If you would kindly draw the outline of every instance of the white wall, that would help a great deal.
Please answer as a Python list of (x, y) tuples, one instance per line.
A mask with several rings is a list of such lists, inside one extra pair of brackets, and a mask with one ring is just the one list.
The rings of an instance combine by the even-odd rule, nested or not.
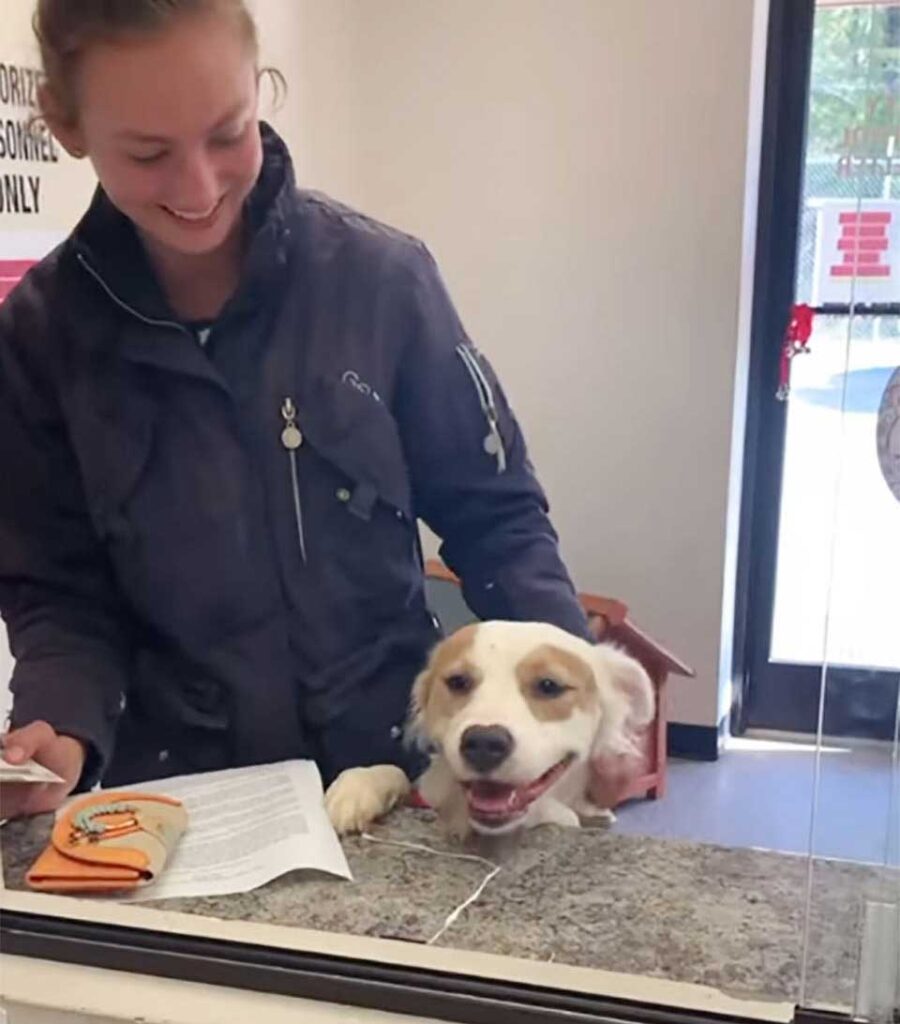
[(368, 171), (361, 165), (357, 149), (358, 135), (355, 126), (363, 110), (358, 99), (359, 81), (354, 72), (355, 23), (360, 15), (354, 0), (250, 0), (259, 25), (263, 65), (275, 66), (285, 76), (288, 86), (286, 102), (277, 111), (263, 103), (262, 114), (275, 124), (286, 139), (306, 182), (320, 182), (336, 195), (360, 194), (361, 179)]
[[(624, 598), (638, 621), (696, 667), (699, 679), (673, 688), (673, 719), (714, 725), (720, 705), (718, 681), (735, 373), (738, 350), (754, 0), (466, 0), (426, 4), (412, 0), (357, 1), (349, 23), (355, 152), (298, 153), (305, 180), (330, 190), (347, 181), (349, 201), (424, 237), (434, 250), (469, 331), (498, 367), (526, 429), (539, 472), (549, 491), (568, 562), (580, 587)], [(327, 103), (335, 71), (320, 79), (310, 73), (305, 137), (326, 139), (329, 131), (316, 101)], [(303, 4), (304, 16), (318, 15), (332, 0)], [(348, 176), (345, 158), (360, 162)], [(346, 110), (335, 131), (346, 132)]]

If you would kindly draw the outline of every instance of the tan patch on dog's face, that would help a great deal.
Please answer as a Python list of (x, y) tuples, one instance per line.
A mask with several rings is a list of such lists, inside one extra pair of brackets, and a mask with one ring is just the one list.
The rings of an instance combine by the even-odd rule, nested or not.
[(481, 674), (470, 656), (478, 626), (474, 624), (463, 628), (442, 642), (435, 648), (428, 666), (417, 680), (414, 689), (414, 701), (429, 733), (435, 734), (440, 722), (445, 722), (466, 703), (481, 681)]
[(569, 718), (576, 709), (589, 712), (595, 709), (599, 698), (597, 685), (592, 667), (579, 656), (556, 646), (547, 644), (539, 647), (520, 662), (515, 670), (520, 690), (535, 718), (540, 721), (560, 721)]

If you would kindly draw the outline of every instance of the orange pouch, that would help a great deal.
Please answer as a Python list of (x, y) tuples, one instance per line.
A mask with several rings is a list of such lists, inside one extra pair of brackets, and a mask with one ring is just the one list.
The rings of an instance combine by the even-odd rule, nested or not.
[(102, 791), (77, 800), (60, 812), (54, 825), (50, 841), (26, 875), (27, 884), (34, 890), (68, 893), (110, 893), (149, 885), (158, 877), (187, 826), (187, 813), (180, 801), (161, 795), (123, 791)]

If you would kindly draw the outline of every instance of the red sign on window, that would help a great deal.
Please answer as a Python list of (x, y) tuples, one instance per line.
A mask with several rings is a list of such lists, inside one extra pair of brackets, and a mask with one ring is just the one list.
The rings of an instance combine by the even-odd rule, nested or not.
[(26, 272), (37, 261), (22, 259), (0, 259), (0, 303), (5, 299)]
[(837, 242), (837, 249), (842, 255), (842, 262), (830, 266), (830, 276), (834, 278), (887, 278), (891, 276), (891, 265), (886, 261), (889, 248), (889, 230), (892, 219), (892, 211), (842, 212), (839, 217), (840, 232)]

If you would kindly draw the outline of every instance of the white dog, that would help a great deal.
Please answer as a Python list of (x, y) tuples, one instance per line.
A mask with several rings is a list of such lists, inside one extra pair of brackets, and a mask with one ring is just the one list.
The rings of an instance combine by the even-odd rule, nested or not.
[[(546, 823), (577, 827), (583, 817), (611, 816), (609, 811), (588, 802), (587, 787), (590, 760), (599, 755), (635, 753), (630, 736), (653, 720), (654, 700), (650, 679), (637, 661), (606, 643), (594, 646), (555, 627), (536, 623), (489, 622), (468, 626), (438, 645), (413, 687), (410, 727), (411, 739), (433, 752), (430, 766), (417, 784), (420, 793), (453, 833), (462, 837), (472, 830), (493, 835)], [(338, 833), (361, 831), (409, 794), (410, 784), (398, 767), (353, 768), (341, 774), (328, 790), (325, 806)]]

